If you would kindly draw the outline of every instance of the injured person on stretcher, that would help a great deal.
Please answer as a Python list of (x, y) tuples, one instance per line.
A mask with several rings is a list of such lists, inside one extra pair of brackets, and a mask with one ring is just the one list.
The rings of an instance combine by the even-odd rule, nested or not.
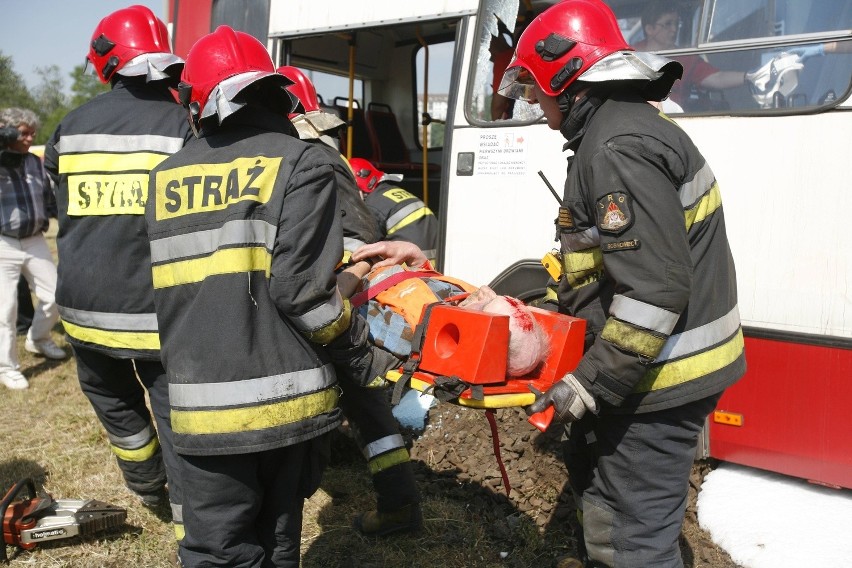
[(424, 307), (430, 304), (443, 303), (474, 311), (508, 317), (508, 350), (506, 354), (505, 377), (495, 378), (520, 377), (530, 374), (544, 361), (549, 351), (548, 336), (529, 308), (520, 300), (507, 296), (498, 295), (488, 286), (475, 287), (463, 281), (446, 276), (434, 270), (423, 252), (413, 243), (398, 241), (383, 241), (359, 247), (352, 256), (352, 263), (338, 274), (338, 286), (343, 296), (350, 298), (353, 308), (360, 310), (368, 323), (371, 342), (404, 360), (411, 354), (415, 328), (421, 321)]

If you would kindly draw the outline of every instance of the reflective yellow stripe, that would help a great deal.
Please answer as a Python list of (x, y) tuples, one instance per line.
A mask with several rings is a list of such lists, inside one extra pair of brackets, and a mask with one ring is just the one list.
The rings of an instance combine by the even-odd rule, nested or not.
[(656, 358), (665, 344), (667, 338), (658, 335), (613, 318), (609, 318), (606, 323), (601, 334), (601, 338), (612, 343), (621, 349), (650, 358)]
[[(485, 395), (483, 400), (459, 398), (453, 401), (461, 406), (479, 409), (517, 407), (527, 406), (535, 402), (536, 398), (535, 394), (531, 392), (523, 392), (519, 393), (509, 393), (489, 395)], [(429, 392), (433, 385), (414, 376), (409, 383), (410, 387), (420, 392)], [(402, 373), (395, 370), (388, 372), (385, 376), (389, 381), (396, 382), (401, 378)]]
[(270, 404), (234, 409), (210, 410), (172, 410), (171, 415), (172, 426), (175, 433), (195, 435), (206, 434), (222, 434), (255, 431), (293, 423), (328, 412), (337, 404), (338, 394), (337, 389), (331, 388), (297, 398)]
[(207, 276), (256, 271), (263, 271), (268, 278), (271, 268), (271, 255), (265, 247), (242, 247), (218, 250), (209, 256), (188, 260), (154, 266), (152, 270), (154, 287), (158, 289), (178, 285), (203, 281)]
[(177, 541), (182, 541), (185, 537), (185, 529), (183, 523), (174, 523), (174, 527), (175, 537)]
[(335, 339), (349, 327), (351, 320), (351, 306), (349, 300), (344, 298), (343, 301), (343, 308), (338, 317), (334, 321), (323, 327), (309, 332), (303, 334), (312, 342), (322, 345), (326, 345)]
[(143, 447), (131, 450), (120, 448), (114, 445), (111, 445), (112, 452), (120, 459), (124, 461), (135, 462), (143, 462), (154, 456), (159, 448), (158, 438), (154, 437)]
[(685, 211), (686, 230), (689, 230), (693, 224), (701, 221), (708, 217), (717, 209), (721, 206), (721, 196), (718, 185), (719, 184), (715, 183), (704, 197), (698, 201), (695, 207)]
[(424, 207), (423, 207), (405, 217), (388, 230), (386, 234), (390, 235), (404, 228), (417, 220), (433, 214), (431, 211)]
[(705, 352), (657, 367), (647, 373), (634, 389), (634, 392), (645, 392), (657, 390), (681, 384), (706, 375), (730, 365), (742, 354), (744, 347), (742, 329), (735, 336), (725, 343)]
[[(599, 247), (595, 247), (576, 252), (568, 252), (564, 253), (562, 258), (564, 271), (569, 284), (573, 287), (577, 287), (578, 284), (588, 284), (591, 277), (601, 270), (603, 263), (603, 259), (601, 251)], [(595, 276), (594, 280), (599, 279)]]
[(158, 332), (140, 332), (108, 331), (76, 325), (63, 320), (63, 328), (69, 336), (80, 341), (96, 344), (111, 348), (118, 348), (160, 350), (160, 345)]
[(410, 457), (407, 448), (400, 448), (391, 452), (390, 452), (377, 457), (369, 461), (369, 467), (371, 475), (374, 475), (389, 468), (409, 461)]
[(147, 180), (147, 173), (161, 163), (167, 156), (163, 154), (138, 152), (126, 154), (98, 153), (74, 154), (62, 154), (58, 168), (60, 174), (87, 172), (115, 172), (144, 171)]

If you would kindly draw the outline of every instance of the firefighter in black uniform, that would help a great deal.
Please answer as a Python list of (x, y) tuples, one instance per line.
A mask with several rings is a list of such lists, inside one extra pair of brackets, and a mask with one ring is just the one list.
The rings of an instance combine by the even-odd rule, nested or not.
[[(149, 171), (193, 136), (182, 111), (168, 87), (176, 87), (184, 61), (171, 52), (166, 25), (147, 8), (139, 5), (117, 10), (100, 21), (93, 34), (87, 60), (103, 83), (110, 82), (112, 89), (67, 114), (45, 147), (45, 167), (55, 182), (59, 212), (57, 302), (67, 337), (74, 350), (80, 384), (106, 431), (127, 485), (151, 507), (165, 501), (166, 472), (176, 536), (181, 539), (180, 483), (174, 469), (167, 382), (160, 360), (160, 349), (144, 214)], [(155, 429), (144, 397), (147, 388), (156, 422)]]
[[(354, 521), (355, 527), (366, 535), (385, 535), (418, 530), (422, 523), (419, 494), (409, 454), (386, 393), (380, 390), (359, 388), (343, 377), (340, 383), (343, 392), (340, 403), (345, 416), (354, 430), (357, 442), (368, 463), (377, 500), (377, 510), (358, 514)], [(363, 202), (351, 170), (344, 157), (331, 145), (334, 138), (324, 134), (338, 129), (343, 123), (339, 118), (321, 110), (314, 86), (300, 69), (290, 66), (278, 67), (278, 71), (294, 83), (287, 88), (299, 101), (290, 116), (302, 139), (322, 149), (334, 170), (338, 185), (339, 196), (338, 205), (341, 210), (344, 233), (344, 259), (362, 245), (376, 242), (380, 236), (375, 221)]]
[(403, 179), (401, 174), (388, 174), (379, 170), (368, 160), (353, 157), (349, 161), (367, 206), (377, 219), (382, 231), (382, 240), (393, 241), (405, 241), (417, 244), (434, 266), (436, 262), (438, 233), (437, 219), (429, 207), (420, 199), (397, 184)]
[(325, 463), (328, 433), (340, 424), (336, 372), (359, 386), (385, 383), (383, 375), (400, 362), (368, 344), (366, 325), (338, 292), (334, 271), (341, 258), (343, 237), (336, 205), (337, 191), (333, 171), (323, 151), (298, 139), (287, 115), (292, 105), (285, 76), (278, 74), (263, 44), (250, 35), (222, 26), (198, 40), (188, 53), (179, 92), (198, 137), (152, 170), (146, 209), (157, 313), (163, 345), (163, 361), (169, 378), (173, 428), (184, 487), (183, 515), (186, 531), (179, 553), (183, 566), (299, 566), (303, 501), (317, 489)]
[[(664, 99), (681, 72), (681, 64), (650, 54), (633, 52), (624, 41), (613, 12), (600, 0), (566, 0), (541, 13), (522, 34), (500, 90), (508, 97), (539, 103), (550, 128), (562, 132), (575, 156), (569, 163), (563, 202), (556, 221), (563, 270), (558, 283), (559, 310), (587, 320), (589, 332), (587, 348), (578, 366), (528, 408), (535, 413), (553, 405), (557, 419), (570, 424), (565, 459), (582, 521), (581, 551), (587, 566), (678, 568), (683, 566), (678, 544), (687, 498), (688, 481), (699, 434), (724, 389), (745, 374), (744, 344), (737, 304), (735, 270), (727, 239), (719, 188), (711, 168), (686, 134), (648, 102)], [(558, 566), (583, 566), (579, 558), (562, 558)]]
[(300, 69), (290, 66), (282, 66), (276, 70), (293, 83), (287, 89), (296, 99), (294, 108), (289, 117), (297, 131), (300, 139), (316, 146), (326, 154), (329, 163), (334, 171), (338, 187), (338, 206), (342, 219), (342, 227), (344, 234), (344, 262), (348, 262), (351, 255), (360, 246), (380, 240), (382, 233), (378, 223), (364, 203), (346, 159), (341, 155), (337, 146), (337, 133), (345, 123), (335, 115), (321, 110), (314, 86)]

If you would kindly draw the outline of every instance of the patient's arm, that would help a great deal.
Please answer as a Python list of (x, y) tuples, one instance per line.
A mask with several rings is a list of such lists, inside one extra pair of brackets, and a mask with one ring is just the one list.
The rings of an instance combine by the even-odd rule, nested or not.
[(358, 290), (361, 280), (371, 269), (371, 265), (365, 261), (360, 261), (346, 268), (337, 275), (337, 285), (342, 296), (346, 298), (351, 298)]

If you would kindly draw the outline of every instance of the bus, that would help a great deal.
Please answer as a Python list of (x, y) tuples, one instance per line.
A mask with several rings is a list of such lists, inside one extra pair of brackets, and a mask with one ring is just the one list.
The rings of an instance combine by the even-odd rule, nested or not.
[[(852, 243), (843, 220), (852, 213), (852, 184), (845, 169), (852, 153), (852, 0), (673, 0), (665, 22), (642, 22), (652, 4), (646, 0), (608, 0), (629, 43), (681, 61), (729, 78), (725, 85), (704, 80), (687, 85), (685, 76), (678, 98), (664, 102), (664, 111), (687, 131), (712, 166), (720, 186), (737, 274), (748, 369), (744, 378), (726, 391), (706, 427), (700, 455), (797, 477), (833, 487), (852, 488), (852, 328)], [(348, 0), (165, 0), (176, 53), (184, 56), (197, 38), (225, 23), (265, 41), (275, 62), (303, 68), (313, 80), (328, 111), (338, 113), (349, 125), (340, 141), (342, 154), (370, 159), (386, 172), (402, 174), (405, 187), (425, 200), (440, 220), (439, 268), (449, 274), (536, 303), (543, 297), (549, 277), (540, 260), (559, 245), (554, 241), (554, 221), (567, 167), (560, 133), (547, 129), (538, 106), (500, 100), (494, 90), (523, 26), (554, 1), (528, 0)], [(653, 23), (674, 31), (668, 44), (655, 43)]]

